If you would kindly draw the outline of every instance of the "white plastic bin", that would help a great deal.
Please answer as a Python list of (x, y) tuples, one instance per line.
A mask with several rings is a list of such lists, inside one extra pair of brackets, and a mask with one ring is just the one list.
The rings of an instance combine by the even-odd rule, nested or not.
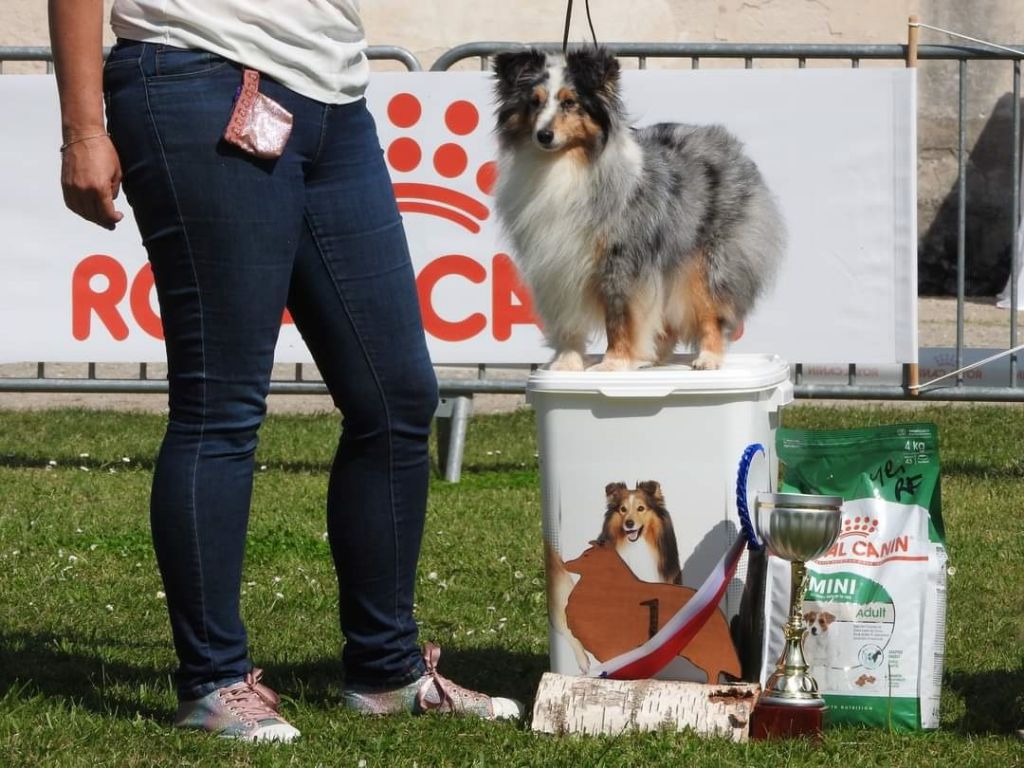
[[(581, 675), (627, 643), (634, 647), (649, 638), (678, 596), (698, 588), (740, 533), (735, 503), (737, 471), (744, 450), (753, 443), (763, 444), (769, 461), (754, 466), (764, 477), (750, 479), (764, 490), (777, 473), (774, 437), (782, 407), (793, 400), (788, 364), (774, 355), (728, 355), (720, 371), (696, 371), (681, 365), (622, 372), (572, 372), (538, 371), (528, 380), (527, 399), (536, 411), (542, 490), (543, 527), (546, 549), (552, 671)], [(747, 563), (745, 554), (720, 608), (689, 647), (658, 676), (662, 678), (718, 683), (719, 659), (709, 660), (737, 632), (732, 623), (740, 608)], [(651, 505), (664, 507), (674, 530), (682, 592), (671, 591), (671, 547), (666, 546), (664, 516), (650, 510)], [(605, 543), (599, 546), (610, 501), (614, 502)]]

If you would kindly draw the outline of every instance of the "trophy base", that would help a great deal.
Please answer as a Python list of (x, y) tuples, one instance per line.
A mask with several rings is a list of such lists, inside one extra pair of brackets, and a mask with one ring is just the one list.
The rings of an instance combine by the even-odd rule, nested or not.
[(767, 740), (804, 737), (816, 742), (821, 740), (825, 713), (828, 708), (822, 700), (812, 704), (795, 706), (759, 700), (752, 711), (749, 729), (749, 739), (754, 740)]

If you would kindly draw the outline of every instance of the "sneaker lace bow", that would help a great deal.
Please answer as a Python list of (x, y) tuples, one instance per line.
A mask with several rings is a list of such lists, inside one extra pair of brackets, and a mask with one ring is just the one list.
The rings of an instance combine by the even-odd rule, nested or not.
[[(432, 643), (426, 643), (423, 649), (423, 656), (426, 667), (426, 674), (430, 679), (417, 691), (417, 703), (422, 710), (435, 709), (454, 711), (460, 711), (464, 706), (466, 698), (483, 697), (479, 694), (467, 690), (447, 679), (437, 671), (437, 666), (441, 652), (439, 647)], [(431, 685), (437, 691), (438, 700), (427, 699)]]
[(241, 718), (255, 722), (268, 717), (277, 717), (280, 700), (278, 695), (270, 688), (260, 683), (263, 672), (261, 669), (252, 669), (242, 682), (222, 690), (220, 695), (225, 704)]

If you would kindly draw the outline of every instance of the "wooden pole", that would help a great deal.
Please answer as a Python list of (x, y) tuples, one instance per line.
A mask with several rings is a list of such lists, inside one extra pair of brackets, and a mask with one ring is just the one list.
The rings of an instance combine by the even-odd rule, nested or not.
[(919, 19), (918, 15), (910, 15), (908, 22), (908, 42), (906, 56), (906, 66), (909, 68), (916, 68), (918, 61)]
[[(917, 68), (918, 63), (919, 27), (919, 16), (911, 15), (908, 20), (908, 40), (906, 56), (906, 68)], [(919, 383), (919, 363), (906, 363), (902, 367), (903, 388), (915, 397), (920, 393), (917, 387)]]

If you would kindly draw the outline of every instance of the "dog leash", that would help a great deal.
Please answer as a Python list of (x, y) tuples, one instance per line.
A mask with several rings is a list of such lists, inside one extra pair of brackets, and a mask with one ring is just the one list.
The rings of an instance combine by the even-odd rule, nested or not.
[[(567, 53), (568, 41), (573, 4), (573, 0), (568, 0), (567, 7), (562, 46), (563, 54)], [(589, 7), (589, 0), (585, 0), (585, 6), (587, 19), (589, 27), (595, 47), (598, 45)]]
[[(691, 599), (659, 630), (642, 645), (590, 669), (589, 676), (623, 680), (652, 678), (667, 666), (692, 640), (716, 610), (729, 584), (735, 575), (740, 559), (745, 548), (756, 550), (763, 546), (756, 538), (749, 514), (747, 486), (751, 466), (758, 455), (768, 458), (762, 444), (752, 444), (743, 453), (737, 474), (736, 493), (737, 506), (743, 534), (736, 539)], [(717, 684), (717, 680), (709, 680), (708, 684)]]

